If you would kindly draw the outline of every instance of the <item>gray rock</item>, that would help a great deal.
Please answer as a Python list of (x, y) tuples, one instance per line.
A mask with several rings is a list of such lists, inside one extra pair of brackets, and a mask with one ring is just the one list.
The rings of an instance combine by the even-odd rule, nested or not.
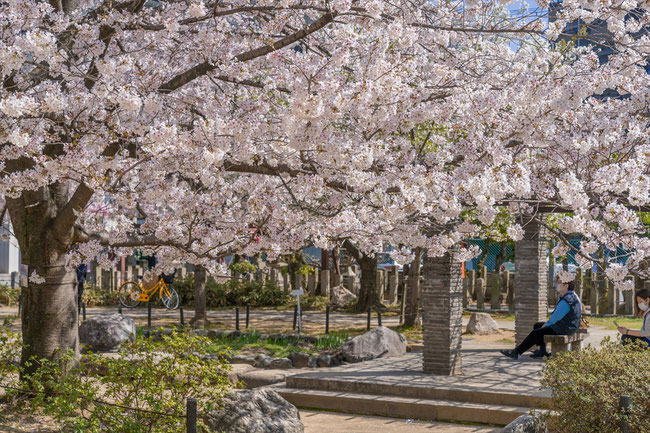
[(283, 382), (285, 381), (288, 372), (285, 370), (256, 370), (244, 372), (238, 375), (239, 380), (243, 381), (248, 389), (256, 388), (270, 385)]
[(268, 368), (270, 365), (272, 360), (268, 355), (264, 354), (259, 354), (255, 357), (254, 362), (255, 360), (254, 366), (258, 368)]
[(223, 335), (223, 331), (214, 330), (210, 330), (208, 331), (207, 332), (207, 337), (211, 339), (218, 339), (222, 337)]
[(308, 366), (310, 368), (317, 368), (318, 366), (317, 358), (315, 357), (310, 357), (310, 358)]
[(259, 338), (261, 339), (259, 340), (268, 340), (269, 338), (269, 334), (265, 333), (261, 333), (263, 334), (260, 334)]
[(94, 316), (82, 322), (79, 328), (79, 335), (80, 343), (95, 351), (109, 351), (116, 350), (122, 343), (135, 340), (136, 328), (134, 320), (129, 317), (116, 313)]
[(272, 360), (269, 367), (273, 369), (290, 369), (294, 366), (293, 365), (291, 360), (287, 358), (278, 358)]
[(263, 388), (261, 389), (235, 391), (231, 393), (224, 399), (223, 406), (218, 410), (208, 413), (204, 418), (210, 432), (239, 433), (304, 433), (304, 428), (297, 409), (285, 400), (276, 392), (269, 389)]
[(362, 335), (355, 337), (341, 346), (342, 360), (349, 362), (359, 362), (376, 358), (400, 355), (406, 353), (407, 340), (404, 336), (393, 331), (388, 328), (381, 326), (370, 331)]
[(324, 355), (319, 356), (317, 360), (317, 363), (319, 367), (330, 367), (334, 366), (335, 358), (330, 355), (326, 354), (322, 354)]
[(301, 352), (296, 352), (288, 355), (288, 358), (292, 361), (293, 367), (298, 368), (303, 368), (308, 367), (313, 357), (307, 353)]
[(476, 312), (471, 315), (466, 329), (468, 333), (482, 335), (496, 334), (500, 332), (498, 326), (497, 322), (487, 313)]
[(313, 344), (316, 344), (318, 341), (319, 337), (314, 335), (304, 335), (300, 337), (300, 340), (303, 341)]
[(232, 338), (232, 339), (240, 337), (242, 335), (241, 331), (235, 330), (226, 330), (228, 331), (224, 331), (222, 335), (223, 335), (224, 338)]
[(513, 421), (505, 427), (502, 431), (502, 433), (547, 433), (547, 428), (545, 422), (539, 418), (529, 414), (525, 414), (520, 416)]
[(348, 290), (342, 285), (331, 287), (331, 304), (336, 307), (341, 307), (346, 305), (356, 300), (358, 297)]
[(255, 358), (251, 356), (240, 355), (236, 355), (232, 357), (231, 362), (233, 364), (245, 364), (253, 366), (255, 365)]

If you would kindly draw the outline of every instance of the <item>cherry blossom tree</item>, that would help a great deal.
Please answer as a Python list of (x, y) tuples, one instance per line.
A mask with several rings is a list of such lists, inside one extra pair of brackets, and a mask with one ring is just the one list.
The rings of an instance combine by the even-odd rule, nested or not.
[[(123, 2), (10, 0), (0, 3), (1, 46), (0, 191), (30, 273), (30, 284), (23, 292), (23, 362), (32, 356), (54, 358), (59, 349), (78, 351), (73, 266), (81, 260), (97, 256), (108, 264), (112, 255), (128, 254), (134, 247), (157, 251), (161, 270), (180, 259), (215, 271), (215, 259), (231, 253), (277, 255), (300, 248), (308, 238), (317, 247), (333, 248), (335, 239), (347, 239), (365, 253), (372, 253), (384, 241), (441, 255), (490, 224), (503, 206), (522, 218), (507, 231), (516, 240), (526, 219), (539, 217), (540, 211), (567, 210), (559, 225), (562, 233), (582, 233), (597, 243), (621, 243), (632, 252), (631, 265), (646, 257), (647, 241), (633, 234), (638, 227), (632, 207), (644, 205), (648, 195), (646, 152), (647, 75), (643, 69), (643, 38), (636, 39), (637, 51), (624, 50), (602, 66), (592, 50), (554, 42), (564, 27), (552, 24), (545, 38), (543, 13), (507, 10), (507, 3), (356, 0), (189, 2)], [(567, 5), (558, 22), (569, 23), (583, 12), (579, 4)], [(621, 89), (633, 96), (627, 99), (595, 98), (607, 89)], [(264, 237), (250, 237), (250, 228), (263, 229)], [(476, 250), (461, 250), (459, 260), (470, 258)], [(621, 5), (606, 5), (601, 12), (613, 11)], [(624, 266), (612, 276), (626, 275)], [(594, 246), (585, 241), (583, 254)], [(474, 208), (470, 219), (462, 211)], [(401, 259), (413, 259), (404, 249)]]

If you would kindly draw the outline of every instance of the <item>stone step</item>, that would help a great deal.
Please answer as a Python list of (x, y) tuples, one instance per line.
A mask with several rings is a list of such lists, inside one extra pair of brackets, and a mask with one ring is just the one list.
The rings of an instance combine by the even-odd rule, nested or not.
[(449, 386), (428, 383), (420, 384), (409, 382), (409, 377), (405, 377), (404, 383), (384, 382), (370, 378), (363, 380), (359, 378), (348, 377), (326, 377), (309, 374), (286, 376), (286, 386), (291, 389), (298, 389), (394, 397), (402, 397), (416, 399), (441, 400), (475, 404), (520, 407), (528, 409), (549, 407), (552, 400), (549, 392), (540, 391), (524, 393), (507, 389), (507, 383), (502, 389), (479, 389), (475, 387)]
[(290, 388), (282, 384), (272, 386), (283, 398), (298, 407), (336, 411), (364, 415), (370, 415), (411, 419), (464, 422), (497, 425), (506, 425), (521, 415), (529, 413), (529, 408), (514, 406), (482, 404), (454, 401), (450, 400), (401, 397), (389, 395), (376, 395), (345, 392)]

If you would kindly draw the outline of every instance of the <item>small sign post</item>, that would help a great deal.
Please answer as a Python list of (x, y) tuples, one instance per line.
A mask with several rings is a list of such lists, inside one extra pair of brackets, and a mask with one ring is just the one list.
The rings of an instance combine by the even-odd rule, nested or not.
[(301, 332), (301, 311), (300, 300), (300, 296), (304, 294), (304, 292), (301, 288), (297, 290), (292, 290), (291, 294), (297, 297), (297, 307), (298, 327), (298, 333), (300, 336)]
[(28, 287), (28, 280), (29, 276), (28, 271), (28, 265), (22, 264), (20, 264), (20, 286), (25, 288)]

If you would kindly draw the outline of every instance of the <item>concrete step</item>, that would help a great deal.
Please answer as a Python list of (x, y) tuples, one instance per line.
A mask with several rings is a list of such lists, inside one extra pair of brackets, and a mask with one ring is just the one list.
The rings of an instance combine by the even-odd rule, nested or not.
[(474, 387), (465, 389), (461, 386), (454, 386), (434, 385), (430, 383), (417, 384), (410, 381), (405, 377), (404, 383), (384, 382), (371, 378), (365, 380), (348, 376), (340, 377), (330, 377), (316, 376), (312, 374), (287, 376), (286, 381), (287, 388), (309, 390), (393, 397), (401, 397), (415, 399), (440, 400), (483, 405), (508, 406), (527, 408), (527, 410), (534, 408), (543, 409), (551, 404), (551, 393), (542, 391), (523, 393), (508, 389), (506, 383), (502, 388), (478, 389)]
[(529, 413), (530, 408), (514, 406), (482, 404), (454, 401), (450, 400), (401, 397), (390, 395), (375, 395), (346, 392), (290, 388), (283, 384), (271, 386), (276, 391), (285, 399), (298, 407), (337, 411), (348, 413), (402, 418), (444, 421), (467, 422), (496, 425), (506, 425), (521, 415)]

